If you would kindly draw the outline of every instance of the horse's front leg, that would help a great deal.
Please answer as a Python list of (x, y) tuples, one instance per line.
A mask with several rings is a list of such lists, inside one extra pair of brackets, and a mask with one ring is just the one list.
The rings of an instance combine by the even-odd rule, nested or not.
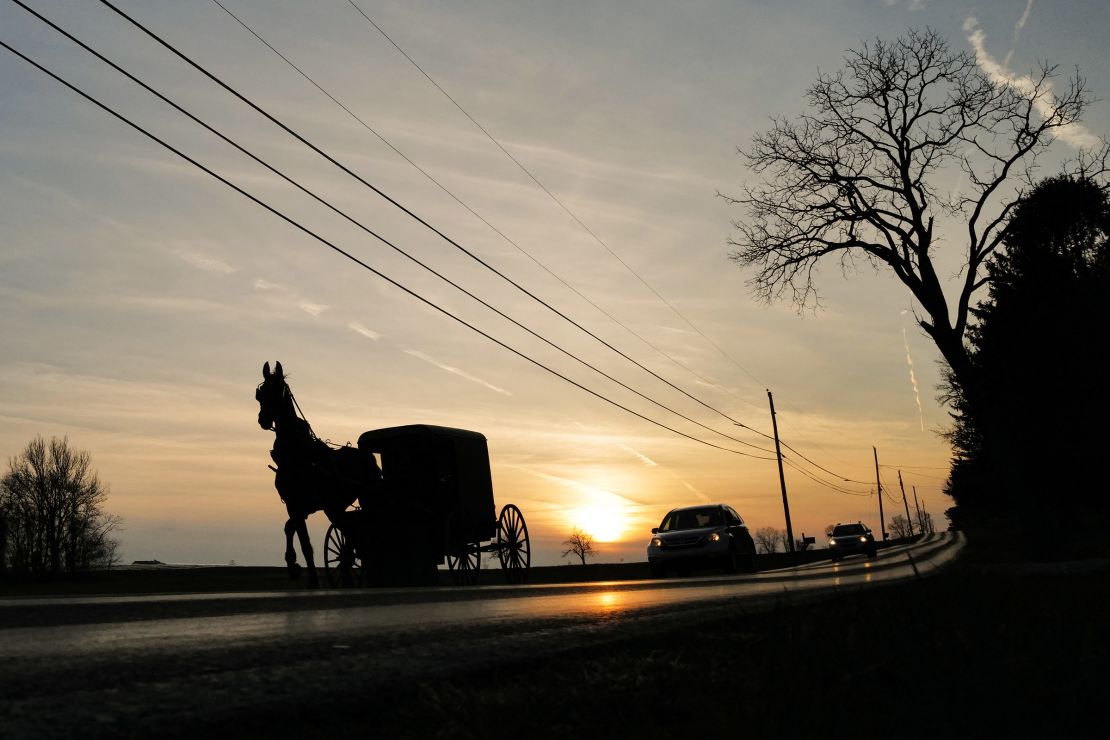
[(300, 542), (302, 553), (306, 561), (307, 575), (307, 588), (319, 588), (319, 583), (318, 574), (315, 567), (313, 550), (309, 536), (306, 518), (300, 518), (296, 524), (296, 529)]
[[(296, 580), (300, 578), (301, 568), (297, 562), (297, 558), (293, 543), (293, 537), (294, 533), (297, 529), (297, 517), (291, 514), (284, 527), (284, 531), (286, 536), (286, 547), (285, 558), (287, 565), (287, 572), (290, 580)], [(303, 522), (303, 518), (299, 520)]]

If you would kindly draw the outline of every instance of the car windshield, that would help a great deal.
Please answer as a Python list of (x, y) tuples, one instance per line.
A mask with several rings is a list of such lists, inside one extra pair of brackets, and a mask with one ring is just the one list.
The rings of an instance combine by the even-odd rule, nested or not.
[(693, 529), (723, 525), (722, 511), (716, 507), (705, 507), (707, 508), (681, 510), (672, 512), (667, 515), (659, 529), (664, 532), (671, 531)]
[(832, 533), (832, 536), (839, 536), (860, 535), (864, 534), (864, 527), (860, 524), (850, 524), (846, 525), (839, 525), (835, 527)]

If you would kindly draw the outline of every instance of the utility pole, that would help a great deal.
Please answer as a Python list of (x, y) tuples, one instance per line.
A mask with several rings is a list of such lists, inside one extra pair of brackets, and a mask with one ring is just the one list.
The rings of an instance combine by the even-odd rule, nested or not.
[(789, 542), (789, 549), (791, 553), (795, 553), (795, 545), (793, 535), (783, 468), (782, 458), (772, 393), (768, 388), (767, 393), (769, 401), (773, 427), (779, 476), (785, 516), (787, 534)]
[(908, 504), (900, 469), (898, 475), (899, 484), (901, 491), (905, 508), (907, 523), (910, 529), (910, 536), (913, 537), (913, 523), (908, 510)]
[(916, 492), (916, 486), (912, 486), (912, 489), (915, 500), (915, 510), (917, 515), (919, 530), (924, 535), (924, 530), (922, 514), (920, 505), (918, 504), (918, 500)]
[(873, 445), (873, 449), (875, 464), (876, 476), (878, 491), (880, 515), (881, 530), (884, 542), (888, 539), (887, 533), (885, 527), (885, 520), (883, 508), (883, 492), (882, 483), (879, 471), (879, 466), (877, 458), (877, 450)]

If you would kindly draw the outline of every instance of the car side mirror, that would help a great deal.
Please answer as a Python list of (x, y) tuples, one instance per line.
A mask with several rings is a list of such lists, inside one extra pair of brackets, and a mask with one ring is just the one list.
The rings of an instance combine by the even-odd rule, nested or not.
[(658, 527), (654, 527), (651, 529), (651, 533), (653, 534), (657, 534), (658, 532)]

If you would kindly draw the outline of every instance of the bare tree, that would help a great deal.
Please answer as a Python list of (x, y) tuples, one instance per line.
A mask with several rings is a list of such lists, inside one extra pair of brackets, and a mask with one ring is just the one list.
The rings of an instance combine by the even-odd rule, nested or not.
[(562, 543), (568, 547), (562, 554), (564, 558), (572, 554), (580, 558), (582, 565), (585, 565), (587, 557), (595, 554), (596, 552), (592, 536), (575, 527), (572, 532), (569, 538)]
[[(1056, 96), (1052, 92), (1057, 68), (1044, 64), (1032, 75), (1015, 82), (980, 69), (973, 54), (952, 51), (938, 33), (926, 28), (890, 42), (879, 40), (847, 53), (844, 70), (819, 76), (807, 93), (810, 110), (795, 120), (775, 118), (771, 130), (757, 134), (742, 155), (763, 181), (726, 200), (744, 207), (748, 218), (734, 221), (731, 258), (740, 266), (757, 268), (749, 283), (766, 302), (789, 296), (801, 310), (820, 305), (814, 279), (817, 266), (825, 258), (838, 260), (843, 275), (851, 274), (860, 262), (892, 271), (927, 313), (916, 319), (935, 343), (959, 384), (970, 383), (971, 368), (964, 342), (973, 295), (985, 285), (984, 262), (998, 248), (1005, 222), (1021, 189), (1030, 182), (1036, 159), (1063, 128), (1078, 121), (1091, 98), (1078, 72)], [(938, 215), (962, 219), (967, 226), (959, 260), (945, 258), (945, 264), (962, 263), (961, 283), (951, 306), (943, 285), (948, 269), (933, 262), (942, 242), (934, 232)], [(934, 181), (939, 170), (960, 167), (964, 173), (963, 185), (953, 193), (939, 192)], [(955, 247), (959, 238), (944, 240)]]
[(763, 527), (755, 530), (753, 538), (757, 547), (758, 552), (768, 554), (776, 552), (783, 535), (782, 531), (772, 527)]
[(889, 523), (891, 533), (894, 538), (899, 539), (907, 538), (913, 536), (913, 530), (910, 521), (904, 516), (900, 514), (894, 516)]
[(1, 559), (11, 571), (39, 574), (64, 572), (71, 573), (95, 567), (109, 566), (115, 562), (117, 544), (110, 534), (120, 527), (120, 519), (102, 510), (108, 492), (93, 470), (88, 452), (70, 449), (66, 439), (36, 437), (20, 455), (9, 460), (9, 470), (0, 481), (0, 511), (4, 519), (2, 544), (5, 550)]

